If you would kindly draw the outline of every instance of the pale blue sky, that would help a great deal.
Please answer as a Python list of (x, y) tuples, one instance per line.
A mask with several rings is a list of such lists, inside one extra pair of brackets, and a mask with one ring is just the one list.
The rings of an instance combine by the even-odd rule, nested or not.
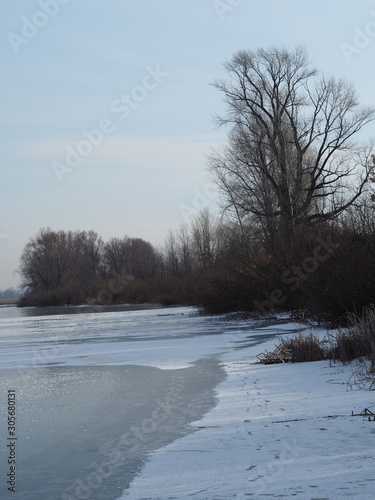
[[(19, 278), (14, 275), (24, 244), (43, 226), (57, 230), (95, 230), (105, 239), (115, 236), (141, 237), (157, 245), (162, 244), (169, 229), (176, 229), (184, 220), (181, 208), (197, 205), (197, 193), (205, 191), (209, 194), (200, 203), (214, 203), (211, 190), (206, 190), (210, 179), (204, 165), (211, 146), (225, 140), (225, 130), (216, 130), (211, 117), (224, 109), (219, 94), (209, 83), (225, 75), (223, 65), (236, 51), (274, 45), (293, 49), (297, 45), (305, 45), (313, 64), (330, 76), (343, 77), (354, 82), (364, 104), (374, 105), (375, 6), (372, 1), (326, 0), (305, 3), (297, 0), (93, 0), (19, 0), (4, 3), (0, 24), (0, 49), (2, 65), (1, 106), (0, 289), (18, 285)], [(82, 152), (79, 165), (74, 168), (67, 163), (68, 147)], [(84, 134), (101, 127), (105, 132), (90, 139), (97, 142), (91, 147)], [(374, 136), (374, 129), (366, 131)]]

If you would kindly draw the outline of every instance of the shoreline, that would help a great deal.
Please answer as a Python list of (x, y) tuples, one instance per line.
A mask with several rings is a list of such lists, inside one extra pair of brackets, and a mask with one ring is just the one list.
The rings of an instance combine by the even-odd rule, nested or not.
[[(225, 373), (216, 359), (208, 359), (196, 362), (188, 368), (166, 370), (145, 366), (128, 365), (124, 366), (95, 366), (57, 367), (52, 364), (43, 368), (26, 370), (22, 375), (16, 370), (0, 371), (1, 395), (4, 400), (6, 387), (16, 387), (18, 440), (17, 445), (17, 486), (12, 498), (36, 500), (47, 498), (59, 500), (76, 500), (83, 498), (112, 500), (129, 485), (136, 472), (142, 468), (146, 456), (154, 450), (162, 447), (194, 430), (188, 428), (188, 423), (200, 418), (215, 405), (215, 386), (225, 378)], [(6, 466), (3, 452), (0, 461), (4, 471)], [(6, 495), (3, 481), (0, 485), (0, 492)]]
[(295, 496), (304, 500), (322, 499), (341, 500), (343, 496), (358, 500), (372, 499), (375, 479), (372, 466), (375, 454), (372, 444), (372, 436), (375, 432), (375, 422), (369, 422), (367, 417), (352, 416), (375, 404), (375, 392), (349, 389), (347, 382), (358, 365), (333, 364), (328, 361), (266, 365), (255, 363), (259, 349), (271, 349), (276, 341), (270, 340), (259, 346), (251, 346), (223, 355), (223, 364), (228, 376), (217, 388), (217, 405), (200, 420), (191, 424), (196, 432), (152, 453), (146, 465), (119, 499), (160, 500), (170, 497), (179, 500), (191, 497), (197, 500), (258, 498), (262, 496), (288, 499)]
[(18, 305), (20, 301), (19, 297), (14, 299), (0, 299), (0, 306), (5, 305)]

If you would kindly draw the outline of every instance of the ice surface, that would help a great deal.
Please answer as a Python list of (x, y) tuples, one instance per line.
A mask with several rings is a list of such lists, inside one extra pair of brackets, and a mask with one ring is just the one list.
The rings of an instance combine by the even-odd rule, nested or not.
[(152, 366), (164, 369), (173, 369), (187, 367), (198, 359), (215, 354), (221, 354), (239, 342), (257, 342), (261, 340), (262, 330), (268, 335), (277, 334), (277, 328), (271, 327), (254, 332), (254, 336), (247, 339), (243, 332), (251, 333), (250, 326), (256, 326), (259, 322), (253, 320), (240, 323), (225, 319), (221, 316), (207, 317), (198, 316), (194, 309), (185, 307), (121, 312), (106, 312), (98, 314), (68, 314), (11, 318), (0, 318), (0, 368), (8, 368), (16, 366), (26, 368), (53, 364), (57, 366), (76, 366), (106, 364), (132, 364)]

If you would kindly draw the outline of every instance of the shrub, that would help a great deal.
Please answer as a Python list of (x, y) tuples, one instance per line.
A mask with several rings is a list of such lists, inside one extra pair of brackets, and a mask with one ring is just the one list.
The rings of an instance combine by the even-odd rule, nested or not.
[(345, 363), (361, 358), (370, 361), (370, 366), (367, 372), (371, 374), (375, 374), (375, 304), (364, 310), (362, 317), (359, 318), (354, 315), (350, 315), (349, 319), (350, 323), (346, 330), (340, 330), (336, 335), (331, 336), (330, 347), (326, 339), (321, 339), (312, 333), (304, 334), (300, 333), (296, 336), (288, 339), (281, 339), (280, 344), (271, 352), (265, 352), (257, 356), (260, 363), (266, 364), (286, 362), (293, 362), (316, 361), (326, 359), (338, 360)]
[(314, 333), (305, 334), (300, 333), (297, 335), (288, 339), (281, 339), (280, 343), (273, 352), (265, 352), (258, 356), (259, 362), (267, 364), (286, 362), (298, 362), (317, 361), (327, 359), (329, 355), (329, 350), (326, 346), (326, 340), (320, 340)]
[(300, 333), (296, 336), (287, 340), (282, 339), (281, 343), (286, 350), (290, 352), (292, 362), (296, 362), (317, 361), (326, 359), (328, 355), (328, 351), (324, 344), (326, 342), (321, 340), (312, 333), (305, 335)]
[(375, 304), (364, 309), (361, 319), (354, 315), (350, 315), (350, 327), (345, 331), (340, 331), (335, 338), (335, 345), (333, 349), (332, 356), (334, 359), (338, 359), (343, 362), (349, 362), (358, 358), (366, 358), (371, 361), (371, 370), (375, 373)]

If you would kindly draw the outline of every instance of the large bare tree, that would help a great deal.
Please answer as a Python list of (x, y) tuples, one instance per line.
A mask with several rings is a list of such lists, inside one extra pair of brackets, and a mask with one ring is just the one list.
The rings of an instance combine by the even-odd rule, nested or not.
[(106, 278), (114, 278), (120, 279), (125, 276), (129, 272), (128, 267), (128, 259), (129, 239), (126, 235), (124, 238), (112, 238), (104, 245), (103, 252), (103, 265)]
[(50, 291), (76, 282), (81, 283), (85, 281), (94, 280), (99, 276), (101, 261), (102, 240), (95, 232), (75, 231), (52, 231), (49, 227), (40, 230), (36, 236), (29, 239), (21, 256), (20, 272), (22, 279), (21, 286), (34, 291)]
[(282, 242), (288, 242), (296, 227), (332, 219), (338, 216), (361, 197), (373, 172), (374, 166), (371, 160), (372, 145), (362, 146), (355, 140), (362, 128), (375, 118), (374, 108), (360, 107), (353, 85), (337, 79), (326, 79), (310, 66), (305, 49), (300, 48), (290, 51), (273, 48), (238, 52), (225, 66), (231, 78), (227, 81), (215, 81), (214, 86), (223, 94), (227, 107), (226, 117), (218, 117), (219, 124), (231, 126), (228, 142), (213, 153), (208, 161), (215, 179), (223, 191), (226, 205), (243, 225), (250, 218), (253, 224), (258, 225), (271, 247)]

